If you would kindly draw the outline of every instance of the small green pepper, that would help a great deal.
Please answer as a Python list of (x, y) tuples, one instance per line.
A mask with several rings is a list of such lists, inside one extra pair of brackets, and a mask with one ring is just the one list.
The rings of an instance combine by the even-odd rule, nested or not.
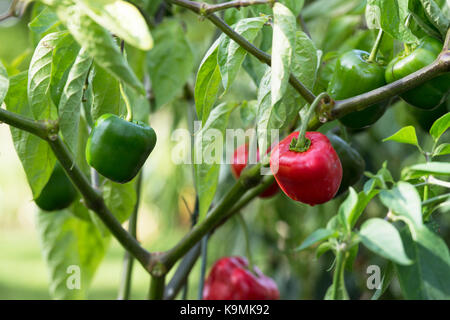
[(338, 155), (342, 165), (343, 174), (341, 183), (335, 197), (347, 191), (349, 187), (353, 185), (358, 182), (361, 178), (364, 172), (365, 168), (365, 162), (361, 155), (352, 147), (345, 141), (338, 136), (328, 132), (327, 136), (336, 152)]
[(440, 104), (437, 108), (430, 110), (424, 110), (417, 108), (410, 108), (411, 112), (410, 113), (414, 118), (419, 126), (426, 132), (428, 132), (436, 120), (445, 114), (450, 111), (450, 99), (447, 99), (447, 103)]
[[(443, 46), (439, 41), (431, 37), (427, 36), (420, 40), (419, 45), (408, 54), (406, 51), (401, 53), (388, 64), (385, 75), (386, 81), (390, 83), (400, 79), (434, 62), (441, 51)], [(431, 110), (439, 106), (450, 92), (450, 73), (446, 73), (442, 75), (430, 80), (419, 86), (402, 94), (401, 98), (411, 105), (421, 109)]]
[(77, 192), (73, 185), (66, 175), (63, 168), (57, 162), (47, 184), (45, 186), (36, 200), (35, 198), (35, 203), (43, 210), (48, 211), (52, 211), (61, 210), (67, 208), (75, 200), (77, 196)]
[[(370, 54), (368, 52), (360, 50), (351, 50), (341, 55), (336, 63), (336, 67), (330, 82), (328, 90), (330, 94), (334, 99), (339, 100), (349, 98), (372, 90), (385, 85), (384, 73), (385, 75), (385, 68), (380, 64), (374, 61), (372, 62), (367, 61)], [(383, 115), (386, 109), (386, 103), (378, 103), (359, 111), (354, 112), (344, 116), (340, 120), (345, 126), (355, 129), (363, 128), (373, 124)]]
[(125, 120), (113, 114), (105, 114), (97, 119), (88, 140), (86, 147), (86, 157), (88, 164), (94, 168), (103, 176), (113, 181), (120, 183), (124, 183), (133, 179), (141, 169), (149, 155), (155, 146), (157, 138), (153, 129), (149, 126), (142, 122), (133, 122)]

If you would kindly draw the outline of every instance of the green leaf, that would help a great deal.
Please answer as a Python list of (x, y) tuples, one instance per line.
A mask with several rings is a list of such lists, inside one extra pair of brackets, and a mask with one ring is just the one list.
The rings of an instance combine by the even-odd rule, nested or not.
[(103, 194), (105, 201), (106, 206), (107, 206), (118, 220), (122, 223), (128, 219), (132, 213), (136, 205), (137, 198), (136, 185), (135, 180), (129, 183), (123, 184), (115, 183), (107, 179), (103, 188)]
[(337, 237), (338, 233), (335, 231), (321, 228), (316, 230), (306, 238), (300, 246), (295, 249), (295, 251), (300, 251), (305, 249), (316, 243), (327, 239), (331, 237)]
[(9, 80), (7, 72), (2, 63), (0, 61), (0, 107), (6, 95), (9, 87)]
[(154, 31), (155, 46), (148, 54), (147, 62), (148, 64), (148, 70), (152, 84), (152, 90), (155, 97), (155, 107), (158, 108), (167, 103), (171, 102), (174, 98), (180, 94), (190, 75), (194, 66), (194, 56), (190, 45), (185, 37), (185, 33), (178, 20), (166, 20)]
[(59, 126), (63, 137), (73, 154), (77, 154), (77, 148), (78, 130), (83, 93), (86, 80), (89, 71), (92, 64), (92, 60), (82, 48), (79, 54), (69, 73), (67, 82), (63, 91), (58, 109), (59, 115)]
[(77, 3), (81, 9), (94, 21), (131, 45), (142, 50), (150, 50), (153, 46), (153, 41), (147, 24), (144, 18), (136, 6), (125, 1), (119, 0), (79, 0)]
[(384, 205), (393, 211), (393, 212), (406, 217), (417, 227), (423, 226), (422, 217), (421, 200), (419, 195), (416, 189), (410, 184), (405, 182), (399, 181), (397, 186), (390, 190), (382, 190), (380, 194), (380, 199)]
[(435, 142), (438, 141), (441, 136), (450, 126), (450, 112), (436, 120), (430, 130), (430, 133), (433, 138)]
[(62, 26), (55, 11), (48, 7), (44, 7), (42, 11), (40, 11), (38, 15), (28, 24), (31, 34), (33, 38), (33, 42), (37, 44), (42, 37), (48, 34), (53, 32), (62, 31)]
[[(296, 31), (296, 41), (295, 48), (291, 70), (292, 74), (304, 85), (311, 90), (313, 89), (317, 79), (317, 75), (319, 67), (319, 62), (318, 51), (312, 40), (302, 31)], [(292, 96), (295, 100), (295, 102), (290, 104), (287, 101), (288, 97), (284, 97), (285, 104), (288, 106), (288, 109), (293, 109), (292, 114), (297, 114), (300, 109), (306, 102), (304, 99), (293, 87), (289, 86), (286, 92), (286, 96)]]
[(408, 127), (404, 127), (391, 136), (382, 140), (383, 142), (386, 141), (395, 141), (401, 143), (409, 144), (414, 145), (420, 148), (420, 147), (418, 143), (416, 132), (414, 127), (412, 126), (406, 126)]
[(446, 300), (450, 299), (450, 277), (447, 276), (450, 274), (450, 256), (448, 248), (444, 240), (426, 227), (422, 227), (415, 230), (415, 242), (407, 228), (404, 228), (401, 233), (406, 252), (415, 263), (409, 266), (395, 265), (396, 272), (403, 294), (406, 299), (422, 300), (427, 299), (438, 299)]
[(279, 137), (272, 137), (272, 130), (276, 130), (282, 127), (286, 119), (286, 110), (283, 103), (279, 103), (275, 105), (272, 105), (271, 92), (271, 69), (268, 68), (259, 85), (258, 92), (258, 102), (257, 125), (258, 144), (261, 155), (265, 154), (264, 150), (267, 150), (270, 146), (273, 139)]
[(51, 97), (55, 106), (59, 105), (62, 93), (66, 84), (70, 70), (77, 57), (80, 50), (80, 47), (70, 34), (68, 33), (61, 37), (59, 42), (57, 43), (53, 53), (52, 66), (51, 80), (50, 85), (50, 89)]
[(396, 228), (388, 222), (379, 218), (372, 218), (363, 223), (359, 235), (363, 244), (371, 251), (387, 259), (402, 265), (407, 265), (413, 263), (406, 254), (403, 245), (400, 235)]
[(305, 0), (279, 0), (279, 2), (286, 6), (295, 16), (298, 16), (300, 13), (304, 5)]
[(52, 111), (52, 102), (50, 96), (50, 88), (52, 69), (53, 52), (57, 44), (64, 33), (60, 32), (50, 33), (41, 40), (36, 48), (30, 63), (28, 75), (28, 82), (27, 86), (28, 90), (28, 100), (34, 119), (50, 119)]
[(428, 19), (440, 33), (440, 34), (444, 40), (448, 29), (450, 25), (450, 19), (444, 15), (444, 14), (434, 0), (420, 0), (421, 5), (422, 4), (425, 14)]
[(92, 100), (92, 107), (91, 112), (93, 120), (95, 120), (105, 113), (110, 113), (120, 115), (120, 101), (121, 97), (120, 93), (119, 82), (116, 78), (112, 77), (107, 71), (98, 65), (95, 65), (93, 69), (93, 73), (91, 85), (92, 85), (92, 91), (93, 95)]
[(240, 109), (240, 116), (241, 120), (246, 127), (251, 125), (255, 120), (257, 115), (258, 108), (258, 104), (256, 100), (252, 100), (248, 101), (245, 100), (241, 105), (239, 109)]
[(52, 297), (56, 299), (86, 299), (89, 286), (98, 267), (106, 252), (109, 240), (109, 238), (103, 238), (96, 227), (90, 222), (85, 221), (75, 217), (67, 211), (62, 211), (51, 213), (40, 211), (38, 215), (37, 224), (43, 255), (49, 270), (50, 292)]
[(364, 210), (373, 197), (378, 194), (379, 190), (371, 190), (369, 193), (361, 192), (358, 195), (355, 191), (351, 186), (349, 189), (349, 195), (339, 208), (338, 213), (339, 220), (341, 225), (345, 227), (345, 229), (349, 234)]
[(232, 103), (223, 103), (212, 110), (210, 115), (204, 126), (195, 134), (194, 157), (194, 167), (197, 193), (199, 198), (199, 222), (205, 217), (214, 197), (218, 182), (220, 165), (222, 158), (222, 147), (224, 142), (222, 141), (226, 127), (228, 123), (229, 116), (235, 105)]
[(408, 43), (415, 42), (418, 40), (411, 30), (405, 26), (406, 19), (409, 13), (408, 8), (408, 4), (409, 0), (400, 0), (396, 1), (386, 0), (368, 0), (367, 3), (365, 15), (368, 27), (371, 29), (379, 29), (381, 28), (395, 39), (403, 41)]
[[(42, 139), (27, 132), (10, 126), (14, 146), (24, 169), (29, 184), (32, 190), (34, 198), (37, 198), (48, 181), (53, 170), (56, 159), (47, 142)], [(25, 72), (10, 78), (10, 87), (5, 99), (7, 110), (30, 118), (32, 117), (32, 112), (28, 103), (27, 88), (28, 77), (26, 72)]]
[(210, 48), (203, 59), (198, 70), (196, 79), (194, 97), (195, 95), (195, 103), (198, 119), (201, 120), (203, 125), (204, 125), (216, 100), (221, 80), (220, 69), (217, 60), (218, 45), (221, 40), (220, 37)]
[(86, 51), (93, 58), (96, 63), (109, 72), (120, 81), (124, 82), (139, 92), (145, 95), (145, 90), (142, 84), (136, 76), (121, 53), (116, 43), (109, 32), (97, 24), (89, 17), (83, 13), (83, 12), (77, 4), (68, 6), (62, 5), (57, 7), (57, 12), (60, 19), (66, 26), (75, 39)]
[(450, 154), (450, 143), (443, 143), (437, 147), (433, 153), (433, 157), (438, 156), (440, 156)]
[(425, 163), (413, 165), (405, 169), (408, 174), (408, 177), (412, 178), (430, 174), (435, 175), (442, 175), (446, 176), (450, 175), (450, 162), (427, 162), (429, 163)]
[(273, 27), (271, 73), (271, 102), (272, 106), (276, 105), (282, 98), (286, 90), (291, 72), (291, 66), (296, 43), (296, 18), (289, 9), (282, 4), (277, 2), (273, 8), (274, 16)]
[(392, 262), (389, 262), (384, 272), (383, 277), (381, 280), (381, 284), (380, 288), (377, 288), (377, 289), (371, 298), (371, 300), (378, 300), (384, 293), (389, 287), (390, 283), (393, 278), (395, 273), (394, 270), (394, 266)]
[[(226, 92), (234, 81), (247, 54), (247, 51), (234, 41), (227, 36), (221, 38), (218, 47), (217, 59), (221, 75), (223, 86)], [(234, 31), (239, 34), (250, 42), (252, 42), (265, 23), (268, 21), (268, 17), (255, 17), (253, 18), (243, 19), (238, 22), (234, 28)]]

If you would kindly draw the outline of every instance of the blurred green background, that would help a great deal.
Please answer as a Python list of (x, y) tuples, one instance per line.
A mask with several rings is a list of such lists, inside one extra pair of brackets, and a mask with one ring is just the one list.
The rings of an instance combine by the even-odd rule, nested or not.
[[(294, 254), (291, 249), (297, 246), (314, 230), (325, 225), (329, 218), (334, 215), (345, 196), (340, 197), (322, 206), (311, 207), (293, 202), (281, 193), (272, 199), (255, 201), (243, 211), (250, 228), (250, 234), (255, 261), (265, 274), (275, 279), (280, 289), (282, 299), (321, 299), (331, 282), (331, 275), (327, 270), (332, 266), (333, 256), (327, 253), (318, 260), (313, 249)], [(39, 238), (34, 226), (37, 210), (19, 160), (13, 146), (8, 126), (0, 123), (0, 299), (49, 299), (47, 269), (40, 252)], [(190, 213), (193, 209), (195, 196), (192, 180), (192, 168), (187, 165), (176, 165), (168, 160), (176, 142), (171, 140), (171, 133), (177, 128), (187, 128), (193, 107), (184, 100), (178, 99), (151, 116), (153, 125), (158, 135), (158, 145), (145, 165), (143, 193), (138, 220), (138, 238), (149, 251), (167, 250), (172, 246), (190, 229)], [(416, 125), (420, 140), (425, 146), (430, 145), (430, 139), (410, 116), (408, 106), (400, 102), (397, 106), (390, 108), (380, 121), (369, 130), (353, 134), (352, 143), (365, 158), (368, 171), (377, 171), (385, 160), (397, 180), (402, 167), (409, 164), (424, 161), (413, 147), (390, 142), (384, 143), (379, 142), (406, 124)], [(26, 70), (32, 49), (27, 29), (27, 16), (21, 20), (11, 19), (0, 24), (0, 60), (7, 66), (13, 65), (20, 70)], [(116, 242), (112, 242), (92, 284), (89, 299), (116, 299), (119, 285), (124, 251)], [(242, 231), (236, 219), (232, 219), (211, 237), (208, 248), (208, 267), (219, 257), (227, 255), (246, 255)], [(366, 299), (374, 293), (365, 287), (367, 265), (374, 264), (384, 266), (386, 262), (361, 249), (353, 271), (347, 275), (347, 287), (352, 298)], [(202, 22), (193, 14), (183, 13), (187, 36), (193, 47), (198, 66), (214, 35), (214, 30), (208, 22)], [(256, 88), (244, 71), (227, 97), (237, 100), (255, 99)], [(149, 276), (135, 263), (133, 278), (133, 299), (145, 299), (149, 285)], [(198, 262), (190, 276), (188, 297), (196, 300), (200, 266)], [(223, 165), (218, 193), (227, 189), (233, 182), (228, 166)], [(365, 215), (384, 217), (387, 210), (374, 200), (367, 208)], [(436, 216), (441, 232), (449, 245), (449, 222), (439, 212)], [(395, 280), (385, 298), (400, 298), (400, 288)], [(242, 125), (238, 113), (233, 113), (230, 126), (238, 127)], [(324, 27), (310, 23), (313, 33), (319, 34)], [(0, 13), (7, 9), (9, 1), (0, 1)], [(325, 126), (322, 130), (331, 129), (336, 123)], [(195, 72), (190, 81), (193, 85)], [(361, 188), (362, 181), (356, 187)]]

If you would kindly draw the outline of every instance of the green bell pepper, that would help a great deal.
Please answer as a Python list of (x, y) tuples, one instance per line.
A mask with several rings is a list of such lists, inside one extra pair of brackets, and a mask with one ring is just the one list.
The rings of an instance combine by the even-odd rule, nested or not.
[[(351, 50), (341, 55), (337, 60), (335, 70), (331, 79), (328, 90), (330, 94), (334, 99), (339, 100), (348, 98), (373, 90), (386, 84), (384, 79), (385, 69), (382, 65), (374, 61), (368, 62), (369, 53), (361, 50)], [(363, 128), (373, 124), (383, 115), (386, 109), (386, 103), (377, 103), (359, 111), (354, 112), (344, 116), (340, 120), (345, 126), (355, 129)]]
[[(437, 40), (431, 37), (427, 36), (420, 40), (419, 45), (408, 54), (406, 51), (402, 52), (389, 63), (386, 69), (385, 76), (387, 82), (390, 83), (400, 79), (430, 64), (435, 61), (442, 49), (443, 45)], [(450, 73), (446, 73), (442, 75), (430, 80), (419, 86), (402, 94), (401, 98), (408, 103), (418, 108), (429, 110), (436, 108), (443, 103), (446, 97), (450, 92)]]
[(71, 181), (68, 178), (64, 170), (59, 163), (56, 163), (53, 171), (47, 183), (41, 192), (39, 196), (35, 199), (35, 203), (44, 211), (52, 211), (61, 210), (66, 208), (70, 206), (77, 196), (77, 192)]
[(142, 122), (130, 122), (112, 114), (104, 114), (96, 120), (94, 127), (88, 139), (86, 147), (86, 158), (89, 165), (96, 169), (98, 173), (111, 180), (120, 183), (124, 183), (133, 179), (141, 169), (151, 152), (154, 148), (157, 140), (155, 132), (151, 127)]

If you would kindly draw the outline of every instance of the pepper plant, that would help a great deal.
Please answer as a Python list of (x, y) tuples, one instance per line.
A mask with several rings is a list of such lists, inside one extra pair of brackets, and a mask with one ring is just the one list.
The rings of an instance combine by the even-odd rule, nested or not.
[[(450, 10), (448, 1), (436, 0), (252, 0), (199, 2), (187, 0), (13, 0), (0, 21), (16, 17), (28, 23), (31, 49), (10, 61), (0, 62), (0, 122), (10, 126), (13, 142), (39, 211), (37, 225), (50, 276), (50, 293), (56, 299), (84, 299), (113, 236), (125, 250), (123, 277), (119, 291), (119, 299), (130, 299), (134, 260), (147, 272), (150, 280), (148, 299), (175, 299), (183, 289), (186, 294), (196, 260), (202, 261), (197, 298), (214, 299), (293, 298), (278, 271), (293, 274), (307, 273), (318, 258), (329, 262), (325, 290), (313, 289), (308, 296), (327, 299), (380, 298), (398, 284), (402, 299), (450, 299), (450, 257), (446, 230), (440, 231), (439, 223), (448, 226), (448, 216), (439, 220), (434, 217), (448, 211), (450, 195), (447, 130), (450, 126), (450, 30)], [(159, 114), (170, 114), (173, 130), (188, 126), (187, 166), (193, 181), (181, 181), (194, 190), (190, 229), (173, 246), (160, 241), (157, 252), (140, 243), (137, 233), (139, 204), (146, 196), (145, 185), (160, 190), (157, 196), (173, 206), (183, 196), (170, 190), (144, 162), (151, 161), (159, 150), (170, 152), (170, 138), (162, 139)], [(233, 232), (246, 235), (239, 245), (247, 257), (222, 258), (209, 272), (208, 248), (236, 216), (243, 228), (233, 228)], [(347, 279), (357, 273), (358, 261), (368, 261), (367, 256), (382, 261), (380, 271), (355, 293)], [(218, 139), (222, 142), (229, 128), (255, 129), (250, 142), (244, 139), (228, 153), (214, 148)], [(393, 143), (413, 145), (422, 159), (405, 163), (405, 153), (388, 158)], [(81, 269), (81, 287), (74, 291), (67, 288), (67, 266), (76, 265)], [(301, 212), (316, 217), (314, 231), (297, 217)], [(253, 242), (258, 224), (263, 224), (267, 241)], [(244, 214), (255, 202), (264, 204), (251, 219)], [(387, 138), (394, 126), (391, 122), (396, 111), (402, 128)], [(234, 273), (251, 286), (250, 292), (231, 278)], [(264, 247), (264, 257), (255, 259), (254, 248)], [(288, 239), (287, 230), (297, 230), (302, 237)], [(260, 270), (270, 260), (280, 268)], [(376, 127), (384, 125), (383, 137), (376, 136)], [(368, 296), (370, 280), (374, 279), (375, 291)], [(164, 155), (165, 167), (170, 167), (171, 155)], [(223, 247), (234, 238), (230, 231)], [(316, 277), (308, 274), (301, 285)], [(229, 156), (231, 170), (222, 160)], [(269, 219), (278, 205), (277, 218)], [(370, 276), (360, 269), (360, 279)], [(419, 136), (414, 126), (421, 127)]]

